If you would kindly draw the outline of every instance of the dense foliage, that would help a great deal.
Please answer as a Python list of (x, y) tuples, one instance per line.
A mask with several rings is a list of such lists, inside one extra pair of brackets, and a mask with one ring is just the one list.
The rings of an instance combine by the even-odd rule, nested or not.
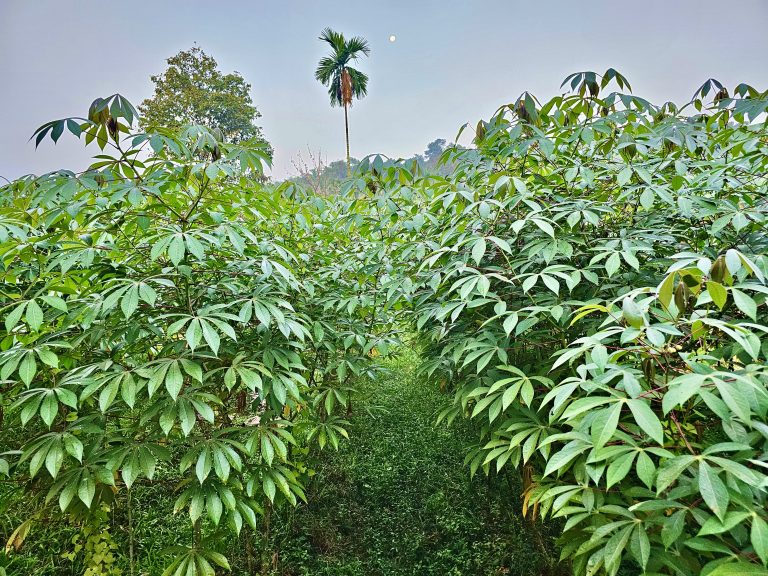
[[(30, 496), (30, 517), (11, 535), (9, 548), (20, 547), (31, 525), (55, 506), (81, 523), (83, 544), (76, 547), (91, 574), (110, 573), (103, 564), (111, 543), (102, 516), (111, 507), (124, 507), (131, 532), (131, 489), (138, 483), (153, 484), (158, 469), (171, 464), (182, 474), (174, 509), (156, 510), (159, 515), (185, 510), (193, 527), (192, 542), (180, 541), (166, 574), (213, 574), (213, 566), (229, 566), (215, 544), (228, 533), (254, 528), (273, 505), (304, 499), (305, 467), (300, 460), (304, 445), (335, 446), (346, 434), (344, 417), (352, 394), (352, 378), (369, 370), (373, 350), (387, 353), (389, 318), (380, 316), (387, 301), (376, 290), (383, 271), (376, 242), (360, 242), (355, 214), (340, 214), (337, 206), (294, 190), (266, 189), (249, 176), (260, 172), (269, 155), (259, 140), (226, 145), (203, 126), (132, 134), (135, 110), (118, 95), (93, 102), (88, 120), (63, 119), (41, 126), (37, 142), (49, 134), (56, 141), (66, 129), (111, 150), (82, 174), (63, 171), (17, 181), (3, 188), (0, 227), (2, 275), (0, 372), (6, 429), (24, 428), (24, 434), (6, 434), (4, 444), (11, 449), (0, 462), (0, 471), (25, 484)], [(365, 217), (358, 224), (371, 236)]]
[[(0, 375), (7, 427), (5, 455), (1, 469), (37, 499), (30, 522), (58, 506), (82, 527), (75, 552), (104, 574), (113, 545), (103, 516), (124, 509), (130, 534), (131, 493), (137, 484), (155, 487), (171, 466), (180, 477), (175, 508), (189, 513), (191, 542), (173, 557), (166, 574), (209, 574), (224, 565), (222, 537), (267, 526), (275, 505), (302, 501), (313, 447), (336, 446), (346, 434), (357, 375), (371, 374), (395, 341), (394, 327), (411, 326), (423, 348), (422, 385), (440, 386), (454, 395), (438, 420), (466, 418), (479, 439), (465, 459), (473, 474), (481, 469), (497, 483), (517, 474), (524, 490), (520, 509), (531, 522), (554, 517), (565, 565), (576, 574), (763, 574), (768, 560), (768, 431), (766, 193), (768, 95), (742, 83), (731, 94), (714, 79), (704, 84), (686, 106), (656, 105), (631, 94), (624, 77), (610, 69), (603, 75), (577, 72), (565, 80), (570, 92), (542, 103), (527, 93), (474, 128), (474, 148), (449, 148), (441, 158), (448, 175), (424, 174), (417, 163), (365, 158), (337, 198), (306, 193), (295, 183), (265, 188), (252, 177), (268, 156), (256, 141), (225, 145), (203, 126), (131, 134), (134, 111), (119, 95), (95, 102), (87, 121), (61, 120), (42, 126), (37, 140), (69, 131), (115, 149), (82, 174), (61, 172), (15, 182), (1, 189), (0, 220), (2, 267)], [(21, 543), (30, 527), (24, 524), (11, 536), (11, 547)]]
[(412, 294), (417, 328), (429, 344), (424, 371), (448, 380), (456, 398), (440, 418), (470, 417), (484, 423), (478, 446), (466, 459), (473, 471), (495, 472), (511, 466), (519, 469), (527, 485), (523, 513), (566, 518), (560, 546), (576, 574), (617, 573), (622, 566), (650, 574), (762, 574), (768, 559), (767, 487), (768, 401), (766, 282), (768, 160), (767, 95), (742, 84), (730, 95), (716, 80), (708, 81), (684, 108), (667, 102), (662, 107), (623, 92), (604, 93), (613, 80), (621, 90), (630, 88), (624, 78), (611, 69), (603, 76), (582, 72), (565, 79), (572, 92), (541, 104), (528, 92), (476, 127), (475, 150), (449, 152), (447, 158), (460, 163), (450, 177), (403, 187), (397, 174), (384, 172), (375, 180), (413, 244), (404, 244), (404, 260), (415, 261)]

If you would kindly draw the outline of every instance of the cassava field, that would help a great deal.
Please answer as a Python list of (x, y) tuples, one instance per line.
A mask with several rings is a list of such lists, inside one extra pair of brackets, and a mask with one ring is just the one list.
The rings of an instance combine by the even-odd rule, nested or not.
[[(472, 145), (449, 145), (434, 166), (373, 156), (341, 167), (351, 170), (330, 193), (293, 180), (273, 184), (263, 174), (273, 151), (259, 134), (189, 123), (178, 126), (140, 122), (136, 108), (119, 94), (94, 100), (87, 117), (54, 120), (36, 131), (35, 142), (78, 137), (95, 152), (90, 168), (20, 178), (0, 187), (0, 533), (3, 538), (0, 573), (15, 575), (157, 576), (268, 575), (338, 576), (591, 575), (747, 576), (768, 573), (768, 307), (768, 126), (768, 94), (745, 84), (704, 83), (690, 103), (658, 105), (636, 95), (621, 73), (569, 75), (562, 95), (543, 101), (525, 93), (486, 120), (461, 129)], [(323, 39), (337, 52), (317, 69), (334, 102), (344, 108), (365, 94), (366, 82), (337, 58), (368, 49), (326, 29)]]

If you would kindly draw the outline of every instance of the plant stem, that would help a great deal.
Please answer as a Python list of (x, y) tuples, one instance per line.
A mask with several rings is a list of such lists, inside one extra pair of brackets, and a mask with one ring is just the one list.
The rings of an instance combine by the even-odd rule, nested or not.
[(135, 544), (132, 513), (132, 493), (130, 487), (127, 491), (127, 508), (128, 524), (129, 546), (129, 556), (130, 576), (135, 576), (135, 565), (134, 550)]

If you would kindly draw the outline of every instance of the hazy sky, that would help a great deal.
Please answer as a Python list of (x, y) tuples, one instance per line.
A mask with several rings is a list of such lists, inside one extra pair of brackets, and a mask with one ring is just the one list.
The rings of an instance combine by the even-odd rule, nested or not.
[(36, 151), (28, 139), (36, 127), (48, 120), (85, 113), (93, 98), (119, 92), (136, 104), (153, 93), (149, 76), (163, 71), (166, 58), (196, 43), (216, 58), (222, 71), (238, 70), (253, 87), (252, 96), (263, 116), (259, 122), (276, 152), (274, 176), (280, 178), (293, 171), (292, 160), (308, 147), (332, 161), (344, 156), (343, 111), (329, 106), (326, 89), (313, 79), (315, 64), (327, 49), (316, 37), (324, 26), (369, 39), (372, 55), (358, 66), (371, 76), (368, 98), (355, 103), (350, 113), (351, 153), (358, 157), (377, 152), (396, 157), (422, 152), (428, 142), (441, 137), (451, 140), (463, 123), (488, 117), (500, 105), (514, 100), (525, 89), (542, 98), (557, 94), (561, 80), (570, 72), (615, 67), (631, 80), (635, 93), (656, 101), (689, 99), (701, 82), (712, 76), (731, 86), (742, 81), (768, 89), (768, 0), (646, 0), (642, 2), (591, 0), (336, 1), (188, 0), (0, 0), (0, 175), (10, 179), (30, 172), (39, 173), (62, 167), (83, 169), (89, 156), (79, 141), (64, 137), (56, 147), (48, 140)]

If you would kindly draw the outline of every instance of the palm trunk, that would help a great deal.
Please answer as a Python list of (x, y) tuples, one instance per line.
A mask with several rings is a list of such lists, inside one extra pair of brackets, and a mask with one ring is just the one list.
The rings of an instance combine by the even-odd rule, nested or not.
[(346, 146), (347, 173), (348, 178), (351, 174), (350, 154), (349, 135), (348, 112), (348, 107), (346, 103), (344, 105), (345, 124)]

